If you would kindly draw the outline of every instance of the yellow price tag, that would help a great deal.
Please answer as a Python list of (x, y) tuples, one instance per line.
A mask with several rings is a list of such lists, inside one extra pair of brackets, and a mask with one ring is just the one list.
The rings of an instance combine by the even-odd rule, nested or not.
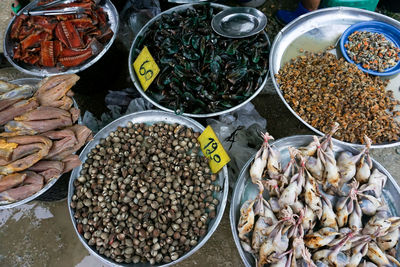
[(151, 55), (146, 45), (144, 47), (136, 59), (133, 64), (136, 75), (137, 75), (142, 86), (145, 92), (158, 74), (160, 70), (158, 66)]
[(209, 164), (211, 169), (213, 173), (216, 173), (230, 161), (230, 159), (210, 125), (208, 126), (198, 138), (203, 154), (209, 159)]

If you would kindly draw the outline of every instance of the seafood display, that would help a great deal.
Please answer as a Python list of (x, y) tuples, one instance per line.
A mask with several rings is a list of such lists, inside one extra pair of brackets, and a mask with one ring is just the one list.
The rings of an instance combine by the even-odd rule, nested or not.
[[(11, 26), (10, 37), (13, 43), (13, 51), (12, 58), (18, 62), (43, 67), (56, 67), (63, 70), (80, 65), (89, 59), (98, 54), (103, 50), (103, 46), (108, 43), (114, 34), (109, 25), (107, 14), (102, 7), (98, 6), (94, 0), (77, 0), (77, 1), (62, 3), (43, 9), (47, 10), (60, 9), (70, 7), (81, 8), (85, 11), (81, 14), (46, 15), (46, 16), (19, 14)], [(39, 7), (52, 1), (47, 0), (41, 0), (37, 2)]]
[(76, 124), (80, 111), (73, 106), (72, 93), (70, 89), (79, 78), (76, 74), (49, 77), (42, 80), (37, 87), (25, 84), (20, 86), (1, 81), (0, 86), (0, 203), (8, 203), (18, 201), (26, 198), (41, 190), (48, 182), (64, 173), (68, 172), (81, 164), (79, 157), (74, 153), (93, 137), (91, 131), (85, 126)]
[[(76, 224), (77, 231), (82, 237), (84, 244), (110, 263), (143, 263), (158, 264), (168, 263), (178, 260), (203, 241), (210, 230), (210, 224), (216, 217), (222, 203), (218, 199), (220, 188), (218, 175), (211, 173), (207, 158), (200, 154), (200, 146), (196, 138), (201, 134), (182, 124), (161, 122), (137, 123), (127, 120), (126, 125), (116, 127), (108, 132), (99, 132), (101, 137), (91, 148), (87, 148), (87, 157), (79, 173), (75, 169), (76, 179), (69, 185), (72, 190), (70, 206), (72, 219)], [(157, 118), (162, 116), (160, 112)]]
[(226, 110), (241, 103), (253, 95), (267, 77), (268, 67), (269, 42), (264, 32), (251, 37), (239, 39), (231, 39), (220, 36), (214, 32), (211, 26), (212, 17), (222, 10), (209, 4), (200, 4), (186, 9), (163, 14), (148, 27), (142, 36), (138, 37), (133, 55), (134, 59), (146, 45), (159, 67), (161, 71), (145, 93), (155, 102), (178, 113), (206, 114)]
[(236, 229), (243, 250), (254, 255), (256, 266), (399, 266), (396, 249), (399, 239), (400, 217), (395, 217), (391, 213), (382, 192), (388, 177), (373, 166), (369, 153), (371, 142), (365, 135), (365, 148), (357, 154), (344, 150), (336, 153), (331, 138), (338, 129), (338, 124), (335, 124), (326, 136), (319, 138), (315, 136), (309, 144), (302, 147), (288, 147), (290, 158), (288, 164), (282, 167), (280, 151), (268, 142), (272, 139), (267, 133), (263, 134), (264, 142), (259, 152), (267, 150), (267, 156), (262, 159), (263, 165), (259, 163), (260, 157), (258, 152), (248, 171), (262, 173), (262, 176), (255, 179), (250, 175), (251, 180), (258, 188), (259, 193), (254, 197), (243, 198)]
[(348, 38), (348, 42), (344, 45), (346, 49), (348, 56), (352, 60), (357, 64), (361, 64), (364, 69), (368, 69), (376, 71), (383, 72), (389, 68), (393, 67), (397, 64), (400, 59), (399, 56), (400, 50), (393, 42), (389, 40), (382, 34), (365, 31), (354, 31)]
[(340, 140), (352, 143), (364, 143), (364, 135), (369, 136), (374, 144), (397, 141), (400, 139), (400, 122), (396, 119), (400, 114), (396, 109), (400, 102), (394, 98), (393, 92), (384, 90), (388, 82), (379, 78), (365, 74), (354, 65), (347, 62), (342, 58), (338, 59), (330, 53), (313, 53), (307, 52), (303, 55), (293, 59), (282, 67), (275, 77), (284, 98), (293, 110), (304, 120), (312, 126), (324, 133), (328, 132), (331, 124), (336, 121), (340, 123), (341, 127), (336, 133), (334, 137)]

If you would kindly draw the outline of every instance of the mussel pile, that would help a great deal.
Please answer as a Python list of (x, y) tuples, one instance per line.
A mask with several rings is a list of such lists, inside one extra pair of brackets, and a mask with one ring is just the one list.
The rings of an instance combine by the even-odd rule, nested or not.
[(213, 32), (211, 25), (212, 17), (221, 10), (206, 4), (201, 4), (183, 11), (163, 15), (153, 23), (138, 42), (137, 53), (146, 45), (159, 66), (161, 71), (156, 79), (146, 92), (154, 101), (179, 113), (183, 112), (197, 114), (213, 113), (231, 108), (249, 98), (261, 85), (266, 76), (268, 69), (269, 42), (263, 33), (247, 38), (233, 40), (222, 37)]
[[(252, 182), (258, 185), (259, 193), (255, 198), (246, 200), (240, 210), (240, 217), (237, 228), (243, 249), (254, 256), (258, 266), (372, 266), (400, 266), (396, 256), (396, 248), (399, 238), (400, 217), (392, 217), (384, 198), (382, 191), (388, 177), (374, 167), (369, 155), (370, 140), (365, 136), (367, 146), (358, 154), (354, 155), (347, 151), (334, 152), (332, 137), (338, 126), (336, 124), (329, 134), (321, 138), (314, 136), (313, 141), (303, 148), (288, 147), (290, 159), (286, 166), (282, 167), (280, 151), (268, 142), (272, 138), (268, 133), (263, 134), (264, 142), (257, 154), (250, 168), (250, 175)], [(263, 196), (264, 190), (268, 192), (268, 199)]]

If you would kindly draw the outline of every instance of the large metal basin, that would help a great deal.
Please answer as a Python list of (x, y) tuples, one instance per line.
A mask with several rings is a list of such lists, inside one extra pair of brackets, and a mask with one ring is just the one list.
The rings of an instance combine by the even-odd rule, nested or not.
[[(144, 36), (148, 28), (156, 21), (160, 19), (162, 15), (169, 14), (176, 12), (182, 11), (193, 7), (196, 4), (185, 4), (167, 10), (159, 14), (150, 20), (140, 31), (136, 36), (132, 44), (130, 51), (128, 62), (129, 70), (131, 79), (139, 93), (147, 100), (159, 109), (171, 112), (175, 112), (173, 110), (161, 105), (157, 102), (151, 98), (144, 92), (140, 83), (137, 77), (133, 67), (133, 63), (138, 55), (140, 51), (137, 51), (137, 45), (141, 37)], [(229, 109), (222, 111), (212, 113), (202, 114), (183, 113), (182, 115), (198, 118), (203, 118), (217, 116), (227, 113), (231, 112), (243, 106), (257, 96), (262, 90), (265, 86), (269, 78), (269, 70), (264, 78), (262, 83), (260, 87), (247, 99), (241, 103)], [(210, 3), (211, 7), (223, 9), (229, 8), (230, 7), (220, 4)], [(270, 44), (269, 38), (265, 31), (264, 32), (265, 36), (269, 44)]]
[[(126, 115), (110, 123), (97, 133), (92, 141), (88, 143), (80, 154), (80, 158), (82, 162), (85, 162), (87, 158), (87, 153), (99, 143), (100, 139), (108, 136), (111, 131), (115, 131), (118, 126), (125, 126), (130, 121), (134, 123), (141, 123), (152, 124), (157, 122), (176, 123), (191, 127), (196, 132), (202, 132), (205, 128), (197, 122), (189, 118), (162, 111), (149, 110)], [(218, 183), (221, 187), (221, 191), (217, 193), (216, 197), (218, 198), (219, 202), (216, 212), (217, 213), (216, 217), (209, 222), (207, 234), (203, 238), (199, 240), (198, 244), (185, 254), (176, 260), (168, 264), (158, 265), (159, 266), (169, 266), (181, 261), (189, 257), (202, 247), (208, 240), (215, 231), (221, 220), (226, 205), (229, 187), (228, 182), (228, 174), (226, 166), (219, 172)], [(72, 197), (75, 191), (75, 188), (73, 184), (74, 180), (79, 176), (82, 166), (73, 169), (70, 180), (68, 191), (68, 207), (70, 215), (76, 234), (81, 242), (90, 253), (94, 255), (102, 261), (113, 266), (135, 266), (139, 267), (143, 266), (155, 266), (148, 264), (120, 264), (98, 253), (94, 247), (89, 246), (83, 236), (78, 233), (76, 222), (74, 216), (74, 212), (70, 206)]]
[[(254, 157), (252, 157), (244, 166), (240, 173), (234, 189), (230, 209), (230, 223), (232, 232), (236, 246), (245, 266), (250, 267), (255, 265), (255, 261), (252, 255), (244, 251), (240, 243), (237, 230), (240, 214), (240, 207), (246, 200), (255, 198), (259, 191), (257, 186), (253, 184), (249, 175), (249, 169)], [(373, 159), (373, 168), (376, 168), (388, 177), (387, 182), (383, 191), (383, 196), (388, 205), (393, 216), (400, 216), (400, 206), (396, 203), (400, 198), (400, 188), (394, 179), (386, 169), (379, 163)], [(289, 160), (288, 146), (299, 147), (309, 144), (313, 139), (312, 135), (295, 135), (297, 136), (286, 137), (273, 142), (274, 146), (281, 152), (282, 160), (282, 166), (285, 166)], [(348, 151), (354, 154), (359, 153), (359, 151), (351, 146), (346, 144), (334, 142), (334, 151), (336, 154), (342, 151)], [(398, 257), (400, 254), (400, 249), (398, 245), (397, 252)]]
[[(387, 23), (399, 29), (400, 29), (400, 22), (384, 15), (377, 13), (361, 9), (345, 7), (335, 7), (322, 9), (303, 15), (290, 23), (279, 32), (275, 38), (270, 53), (269, 63), (271, 77), (276, 91), (283, 102), (296, 118), (313, 131), (320, 135), (324, 134), (301, 118), (291, 107), (284, 97), (275, 78), (282, 66), (292, 58), (300, 55), (299, 49), (302, 49), (313, 52), (322, 51), (331, 45), (335, 45), (337, 40), (348, 27), (356, 23), (373, 20)], [(400, 86), (400, 75), (389, 76), (390, 82), (386, 89), (393, 91), (396, 99), (400, 100), (400, 92), (398, 89)], [(372, 148), (378, 148), (391, 147), (400, 145), (400, 140), (396, 141), (372, 145)], [(335, 139), (339, 143), (351, 145), (357, 147), (361, 147), (361, 145), (346, 142)]]
[[(113, 43), (116, 38), (119, 26), (119, 16), (117, 11), (113, 3), (109, 0), (102, 0), (100, 5), (106, 13), (108, 17), (108, 23), (110, 24), (110, 28), (114, 33), (111, 39), (104, 46), (101, 52), (95, 56), (87, 60), (82, 64), (78, 66), (68, 68), (64, 71), (61, 70), (55, 67), (42, 67), (30, 65), (22, 62), (18, 62), (13, 59), (13, 44), (14, 42), (10, 39), (11, 27), (17, 17), (15, 15), (10, 21), (4, 35), (3, 47), (4, 55), (10, 63), (17, 69), (22, 72), (35, 76), (43, 77), (62, 74), (67, 74), (76, 73), (86, 69), (94, 64), (106, 53)], [(36, 6), (39, 0), (35, 0), (30, 3), (20, 10), (17, 15), (21, 15), (25, 10), (28, 10)]]

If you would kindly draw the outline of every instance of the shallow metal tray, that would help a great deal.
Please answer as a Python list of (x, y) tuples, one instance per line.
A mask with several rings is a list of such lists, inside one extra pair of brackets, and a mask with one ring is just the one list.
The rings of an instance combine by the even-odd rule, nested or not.
[[(9, 23), (4, 35), (3, 46), (4, 55), (11, 64), (17, 69), (22, 72), (32, 75), (42, 77), (55, 75), (62, 74), (67, 74), (76, 73), (86, 69), (96, 63), (107, 51), (109, 49), (116, 38), (119, 26), (119, 16), (117, 11), (111, 0), (101, 0), (100, 5), (107, 14), (108, 16), (108, 22), (112, 31), (114, 33), (112, 37), (99, 54), (86, 61), (82, 65), (68, 68), (64, 71), (61, 70), (55, 67), (40, 67), (31, 65), (21, 62), (14, 61), (12, 57), (13, 53), (13, 42), (10, 38), (11, 27), (15, 20), (16, 16), (13, 17)], [(19, 11), (17, 15), (21, 15), (25, 10), (28, 10), (36, 6), (39, 0), (35, 0), (27, 5)]]
[[(269, 64), (271, 77), (276, 91), (285, 105), (293, 114), (298, 119), (305, 125), (313, 131), (320, 135), (324, 134), (304, 120), (292, 109), (283, 96), (275, 77), (281, 67), (292, 58), (300, 55), (299, 49), (315, 52), (324, 50), (329, 46), (335, 44), (345, 30), (350, 26), (356, 23), (373, 20), (387, 23), (399, 29), (400, 29), (400, 22), (384, 15), (369, 11), (355, 8), (345, 7), (335, 7), (331, 8), (326, 8), (311, 12), (301, 16), (283, 28), (276, 36), (270, 52)], [(389, 76), (390, 82), (386, 89), (394, 92), (395, 98), (400, 99), (400, 75), (395, 76)], [(400, 145), (400, 140), (393, 142), (372, 145), (372, 148), (378, 148), (391, 147)], [(351, 145), (355, 147), (361, 147), (361, 144), (354, 144), (334, 139), (339, 143)]]
[[(234, 189), (230, 209), (230, 223), (232, 232), (236, 246), (245, 266), (255, 266), (255, 262), (253, 256), (243, 250), (238, 236), (237, 227), (240, 215), (240, 207), (245, 201), (251, 198), (255, 198), (258, 193), (258, 187), (252, 183), (249, 173), (250, 165), (254, 158), (254, 155), (244, 166), (240, 173)], [(388, 179), (383, 191), (383, 196), (389, 207), (390, 212), (395, 216), (400, 216), (400, 206), (395, 203), (400, 199), (400, 188), (394, 179), (386, 169), (379, 163), (373, 159), (373, 168), (376, 168), (388, 177)], [(309, 144), (313, 139), (312, 135), (298, 135), (279, 139), (272, 144), (280, 151), (282, 158), (282, 166), (285, 166), (288, 162), (290, 158), (287, 147), (291, 146), (297, 148)], [(348, 151), (354, 154), (359, 153), (359, 151), (351, 146), (341, 143), (334, 143), (334, 151), (336, 155), (342, 151)], [(399, 256), (400, 251), (400, 247), (398, 245), (397, 252)]]
[[(44, 193), (52, 187), (58, 180), (58, 178), (52, 178), (42, 189), (31, 196), (22, 200), (14, 202), (2, 201), (0, 201), (0, 210), (12, 208), (26, 203), (31, 201), (35, 199)], [(42, 80), (39, 78), (20, 78), (22, 79), (17, 79), (10, 82), (11, 83), (15, 84), (20, 85), (26, 84), (35, 86)], [(73, 98), (73, 104), (75, 108), (79, 108), (75, 100)], [(79, 116), (78, 121), (79, 124), (81, 124), (81, 116)]]
[[(71, 219), (76, 233), (80, 241), (90, 253), (94, 255), (102, 261), (113, 266), (135, 266), (139, 267), (143, 266), (169, 266), (179, 262), (189, 257), (202, 247), (208, 240), (215, 231), (219, 224), (222, 218), (227, 201), (229, 187), (228, 182), (228, 173), (226, 165), (219, 173), (218, 183), (222, 189), (216, 196), (220, 202), (218, 204), (216, 217), (209, 222), (207, 234), (199, 241), (197, 245), (188, 252), (176, 260), (166, 264), (158, 265), (142, 264), (121, 264), (117, 263), (111, 259), (99, 254), (94, 247), (88, 245), (88, 244), (84, 237), (78, 233), (76, 222), (74, 216), (74, 212), (70, 206), (72, 197), (75, 191), (75, 188), (73, 184), (74, 180), (79, 176), (82, 166), (73, 169), (70, 180), (68, 190), (68, 207)], [(199, 123), (192, 119), (163, 111), (149, 110), (126, 115), (112, 122), (106, 126), (97, 133), (92, 141), (88, 143), (80, 154), (80, 158), (82, 162), (85, 162), (87, 158), (87, 153), (99, 143), (100, 139), (105, 138), (109, 135), (109, 133), (116, 130), (118, 126), (126, 126), (128, 122), (152, 124), (159, 122), (165, 122), (170, 124), (177, 123), (191, 128), (196, 132), (202, 132), (205, 128)]]
[(249, 7), (231, 7), (220, 12), (214, 16), (211, 22), (211, 26), (216, 33), (222, 36), (229, 38), (245, 38), (257, 34), (263, 30), (267, 24), (267, 19), (264, 13), (255, 8)]
[[(183, 5), (180, 5), (173, 8), (167, 10), (159, 14), (146, 23), (146, 24), (139, 32), (136, 36), (132, 44), (129, 55), (128, 61), (129, 71), (131, 79), (139, 93), (147, 100), (160, 109), (174, 113), (174, 111), (168, 108), (161, 105), (154, 100), (149, 97), (143, 90), (140, 82), (137, 77), (133, 67), (133, 63), (138, 55), (140, 51), (135, 51), (137, 50), (136, 46), (142, 36), (144, 36), (147, 30), (155, 21), (160, 19), (162, 15), (169, 14), (186, 10), (187, 9), (192, 8), (197, 4), (187, 4)], [(250, 97), (238, 105), (226, 110), (212, 113), (201, 114), (183, 113), (182, 115), (198, 118), (203, 118), (217, 116), (227, 113), (232, 112), (237, 109), (243, 106), (249, 102), (259, 94), (265, 86), (269, 78), (269, 69), (262, 83), (260, 86)], [(214, 3), (210, 3), (210, 6), (214, 8), (219, 8), (223, 10), (229, 8), (228, 6)], [(264, 30), (265, 37), (267, 40), (270, 48), (270, 42), (268, 36)]]

